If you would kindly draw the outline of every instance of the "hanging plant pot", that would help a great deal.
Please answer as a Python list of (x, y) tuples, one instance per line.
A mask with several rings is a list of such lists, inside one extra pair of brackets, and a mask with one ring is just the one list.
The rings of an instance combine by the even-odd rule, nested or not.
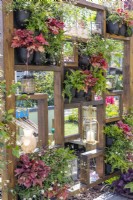
[(126, 27), (126, 30), (125, 37), (131, 37), (133, 35), (133, 31), (131, 27)]
[(87, 101), (91, 101), (92, 99), (92, 90), (90, 88), (86, 94), (85, 92), (85, 98)]
[(47, 65), (55, 65), (53, 66), (57, 65), (57, 61), (55, 57), (50, 55), (51, 54), (46, 54), (46, 61)]
[(125, 36), (126, 30), (126, 26), (127, 25), (123, 24), (119, 27), (119, 33), (118, 34), (122, 36)]
[(108, 175), (112, 173), (112, 166), (109, 164), (105, 164), (105, 174)]
[(34, 53), (34, 57), (33, 61), (35, 65), (43, 65), (45, 63), (46, 59), (46, 57), (44, 53), (40, 52), (36, 52)]
[(108, 21), (106, 25), (107, 27), (107, 33), (114, 34), (118, 35), (119, 31), (119, 24), (118, 23), (114, 23), (110, 21)]
[(106, 136), (106, 146), (108, 147), (112, 146), (112, 145), (114, 141), (114, 139), (110, 137)]
[(78, 62), (79, 69), (80, 68), (83, 70), (89, 69), (88, 68), (90, 64), (90, 60), (88, 56), (84, 55), (79, 55)]
[(84, 90), (83, 90), (78, 91), (80, 92), (76, 91), (76, 96), (77, 98), (81, 98), (84, 97), (85, 93)]
[(27, 25), (27, 21), (30, 17), (31, 16), (31, 12), (30, 11), (22, 10), (16, 10), (14, 13), (15, 18), (14, 16), (15, 22), (16, 23), (18, 27), (23, 28)]
[(33, 59), (33, 53), (30, 54), (27, 60), (27, 56), (28, 52), (26, 48), (16, 48), (15, 51), (15, 53), (17, 57), (18, 62), (22, 64), (27, 64), (25, 63), (30, 64), (31, 64)]

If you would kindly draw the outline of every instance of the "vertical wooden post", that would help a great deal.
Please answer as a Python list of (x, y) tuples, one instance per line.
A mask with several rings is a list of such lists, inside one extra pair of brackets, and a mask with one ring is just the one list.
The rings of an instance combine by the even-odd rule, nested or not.
[(54, 118), (55, 134), (55, 144), (60, 145), (64, 145), (64, 109), (62, 93), (62, 78), (61, 73), (63, 72), (55, 72), (54, 75), (54, 112), (55, 120)]
[(42, 100), (38, 100), (38, 127), (39, 139), (41, 146), (48, 146), (48, 109), (44, 109), (47, 108), (48, 108), (48, 106), (47, 99), (40, 99)]
[[(4, 9), (3, 11), (3, 15), (4, 33), (4, 41), (3, 39), (4, 45), (4, 74), (6, 82), (6, 87), (8, 91), (14, 79), (14, 51), (11, 47), (11, 42), (13, 30), (13, 13), (11, 13), (7, 14)], [(15, 159), (13, 155), (12, 156), (12, 151), (9, 149), (7, 149), (7, 161), (9, 161), (9, 163), (7, 166), (7, 177), (9, 180), (10, 181), (8, 187), (9, 185), (9, 190), (13, 188), (14, 188), (15, 182), (14, 173), (15, 163)], [(13, 95), (12, 94), (10, 98), (6, 97), (6, 110), (13, 109), (15, 110), (15, 96)], [(1, 199), (5, 200), (12, 200), (16, 198), (14, 197), (13, 197), (11, 193), (9, 193), (7, 198), (6, 195)], [(15, 124), (14, 126), (12, 125), (11, 127), (12, 131), (16, 132)], [(13, 1), (11, 0), (7, 0), (6, 3), (10, 3)], [(16, 134), (15, 136), (14, 134), (14, 146), (15, 144)], [(5, 1), (3, 1), (3, 9), (5, 5)]]
[(124, 46), (124, 59), (123, 76), (124, 91), (123, 96), (124, 105), (128, 110), (132, 105), (133, 107), (133, 37), (131, 37), (130, 41), (125, 41)]

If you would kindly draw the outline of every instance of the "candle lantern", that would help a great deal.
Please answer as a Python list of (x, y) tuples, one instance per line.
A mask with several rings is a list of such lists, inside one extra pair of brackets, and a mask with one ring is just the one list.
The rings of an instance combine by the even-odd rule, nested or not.
[(107, 76), (106, 79), (106, 87), (108, 90), (112, 90), (115, 89), (115, 77), (113, 76)]
[(24, 129), (23, 132), (24, 130), (24, 134), (22, 138), (21, 139), (21, 146), (22, 150), (26, 153), (32, 153), (35, 149), (37, 145), (37, 141), (34, 135), (33, 136), (33, 132), (32, 129)]
[(21, 79), (21, 93), (24, 94), (34, 94), (35, 92), (35, 81), (34, 76), (30, 73), (26, 71), (24, 75)]
[(102, 26), (100, 22), (99, 23), (93, 22), (91, 22), (91, 34), (102, 34)]
[(84, 139), (85, 139), (87, 143), (94, 144), (99, 142), (99, 127), (97, 119), (96, 107), (90, 106), (84, 106), (83, 109), (83, 123)]
[(99, 142), (99, 134), (98, 125), (98, 121), (94, 119), (90, 120), (86, 120), (85, 123), (85, 127), (84, 125), (85, 131), (84, 129), (86, 140), (87, 143), (94, 144)]

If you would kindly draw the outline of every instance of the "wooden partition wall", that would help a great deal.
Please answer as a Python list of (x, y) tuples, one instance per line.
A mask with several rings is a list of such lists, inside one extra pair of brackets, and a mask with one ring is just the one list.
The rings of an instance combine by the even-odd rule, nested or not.
[[(98, 145), (96, 150), (92, 152), (88, 151), (82, 155), (83, 163), (84, 161), (89, 168), (89, 159), (93, 157), (95, 158), (98, 166), (97, 170), (101, 177), (99, 181), (94, 184), (97, 184), (106, 179), (104, 171), (104, 155), (105, 141), (103, 133), (103, 127), (106, 123), (105, 118), (105, 107), (104, 100), (96, 102), (97, 101), (83, 102), (72, 102), (70, 105), (68, 102), (64, 102), (62, 95), (62, 87), (63, 77), (65, 66), (34, 66), (30, 65), (29, 68), (30, 71), (52, 71), (54, 74), (54, 95), (55, 117), (54, 121), (55, 131), (55, 140), (56, 144), (64, 146), (64, 142), (68, 142), (77, 138), (82, 138), (82, 106), (87, 106), (92, 105), (97, 107), (97, 118), (99, 122), (100, 126), (100, 141)], [(124, 106), (128, 108), (133, 105), (133, 38), (128, 38), (120, 36), (111, 35), (106, 33), (106, 24), (105, 20), (106, 16), (105, 8), (103, 6), (88, 2), (84, 0), (80, 0), (76, 6), (85, 7), (89, 9), (98, 11), (97, 21), (102, 23), (102, 30), (104, 38), (110, 38), (118, 40), (124, 41), (124, 86), (123, 97)], [(13, 13), (7, 14), (4, 9), (3, 9), (3, 47), (4, 45), (3, 51), (4, 71), (4, 75), (6, 82), (7, 90), (11, 84), (14, 79), (14, 71), (25, 71), (27, 66), (23, 65), (15, 65), (14, 60), (14, 50), (11, 46), (11, 42), (14, 24), (13, 23)], [(79, 108), (79, 134), (77, 135), (64, 138), (64, 109), (68, 108)], [(14, 175), (15, 159), (12, 155), (11, 150), (7, 150), (7, 160), (13, 161), (8, 165), (7, 171), (7, 175), (6, 177), (10, 180), (9, 187), (10, 188), (14, 187), (15, 181)], [(13, 94), (10, 99), (6, 98), (6, 109), (15, 109), (15, 97)], [(86, 172), (84, 168), (82, 168), (81, 173), (81, 183), (85, 184), (86, 188), (95, 185), (89, 183), (88, 180), (86, 182)], [(7, 193), (3, 193), (3, 197), (2, 200), (11, 200), (15, 199), (11, 194), (7, 195)], [(80, 191), (82, 184), (76, 189)], [(6, 4), (8, 2), (12, 2), (12, 0), (6, 0)], [(15, 132), (15, 126), (12, 126), (12, 128)], [(43, 105), (39, 108), (42, 113), (41, 107), (42, 109)], [(3, 8), (4, 8), (4, 0), (3, 2)], [(15, 137), (14, 140), (15, 143)]]

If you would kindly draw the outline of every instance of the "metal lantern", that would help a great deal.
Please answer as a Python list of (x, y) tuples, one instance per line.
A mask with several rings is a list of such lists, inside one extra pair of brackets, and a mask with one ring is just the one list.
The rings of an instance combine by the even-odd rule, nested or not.
[(90, 120), (86, 120), (85, 123), (85, 127), (84, 125), (85, 129), (86, 137), (86, 142), (92, 144), (98, 143), (99, 141), (99, 136), (97, 136), (98, 134), (98, 121), (94, 119)]
[(33, 75), (28, 72), (26, 72), (22, 78), (21, 81), (21, 93), (24, 94), (34, 94), (35, 92), (35, 80)]
[(35, 149), (37, 145), (37, 141), (34, 135), (33, 134), (33, 130), (31, 129), (24, 129), (23, 132), (24, 130), (24, 135), (21, 139), (21, 146), (22, 150), (26, 153), (32, 153)]
[(96, 107), (90, 106), (84, 106), (83, 109), (83, 123), (84, 139), (85, 139), (87, 143), (94, 144), (99, 142), (99, 126), (96, 115)]
[(111, 77), (106, 77), (106, 88), (109, 90), (111, 90), (115, 89), (115, 80), (113, 76), (112, 77), (110, 76)]

